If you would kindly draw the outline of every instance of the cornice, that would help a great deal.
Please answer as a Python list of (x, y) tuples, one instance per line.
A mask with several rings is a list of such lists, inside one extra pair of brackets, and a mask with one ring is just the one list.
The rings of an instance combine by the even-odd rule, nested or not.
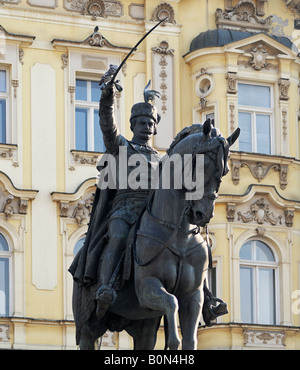
[(247, 189), (245, 193), (241, 194), (220, 194), (216, 202), (221, 204), (224, 203), (231, 203), (233, 202), (237, 204), (245, 203), (251, 200), (256, 194), (263, 195), (269, 195), (274, 202), (278, 205), (282, 207), (289, 208), (294, 208), (300, 211), (300, 200), (290, 199), (284, 198), (278, 191), (274, 185), (250, 184)]
[(36, 37), (34, 36), (26, 35), (22, 34), (18, 34), (12, 33), (8, 31), (1, 25), (0, 26), (0, 33), (3, 33), (5, 36), (5, 41), (12, 41), (20, 44), (20, 46), (28, 46), (32, 44)]

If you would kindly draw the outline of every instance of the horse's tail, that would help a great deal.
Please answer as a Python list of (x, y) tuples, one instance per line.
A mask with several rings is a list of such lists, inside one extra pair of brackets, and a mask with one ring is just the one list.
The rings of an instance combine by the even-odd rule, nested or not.
[(165, 341), (165, 345), (164, 350), (167, 350), (168, 348), (168, 322), (165, 314), (164, 316), (164, 327)]

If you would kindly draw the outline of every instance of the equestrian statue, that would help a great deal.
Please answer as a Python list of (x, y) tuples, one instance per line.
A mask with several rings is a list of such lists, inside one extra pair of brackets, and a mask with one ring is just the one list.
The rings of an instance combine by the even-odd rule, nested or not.
[[(211, 265), (211, 254), (208, 238), (204, 238), (200, 232), (200, 227), (206, 227), (213, 215), (215, 201), (222, 179), (228, 172), (229, 147), (236, 141), (240, 132), (239, 128), (226, 140), (208, 119), (204, 124), (191, 125), (179, 132), (163, 157), (151, 146), (152, 136), (156, 134), (160, 116), (153, 102), (154, 98), (159, 96), (158, 92), (150, 89), (150, 80), (144, 91), (144, 101), (133, 105), (130, 118), (130, 127), (133, 133), (132, 139), (128, 140), (120, 134), (114, 116), (115, 91), (123, 88), (113, 81), (120, 67), (110, 66), (110, 70), (100, 79), (101, 95), (99, 107), (100, 125), (103, 135), (106, 152), (98, 164), (99, 177), (84, 245), (77, 254), (69, 270), (73, 277), (73, 310), (76, 329), (76, 342), (81, 349), (94, 349), (95, 341), (107, 331), (126, 331), (133, 337), (134, 349), (152, 350), (155, 346), (158, 330), (163, 316), (165, 320), (166, 349), (174, 350), (180, 348), (188, 350), (197, 348), (197, 329), (202, 315), (205, 324), (210, 326), (213, 320), (228, 312), (226, 303), (212, 295), (207, 285), (207, 272)], [(192, 182), (196, 187), (198, 182), (203, 184), (198, 195), (185, 182), (186, 173), (191, 174)], [(177, 158), (176, 166), (170, 166), (168, 158)], [(169, 186), (165, 186), (163, 176), (168, 173)], [(177, 319), (178, 315), (181, 333), (180, 338)], [(199, 156), (203, 159), (200, 166), (197, 160)]]

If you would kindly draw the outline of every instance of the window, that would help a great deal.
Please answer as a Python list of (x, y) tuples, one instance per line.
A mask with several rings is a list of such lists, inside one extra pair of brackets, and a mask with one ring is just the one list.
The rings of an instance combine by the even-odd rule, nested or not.
[(7, 121), (8, 101), (8, 79), (7, 72), (6, 70), (0, 69), (0, 143), (4, 144), (7, 143)]
[(76, 256), (79, 251), (82, 247), (84, 243), (85, 239), (85, 237), (82, 238), (78, 241), (77, 242), (74, 247), (73, 252), (74, 257)]
[(75, 106), (75, 150), (86, 151), (104, 152), (105, 150), (102, 134), (99, 124), (99, 113), (98, 106), (101, 93), (98, 82), (94, 81), (80, 79), (76, 79), (76, 84), (75, 97), (76, 101)]
[(274, 254), (266, 244), (257, 240), (252, 240), (243, 245), (240, 251), (240, 296), (241, 316), (243, 323), (262, 324), (267, 324), (274, 325), (276, 322), (276, 279), (277, 265)]
[(264, 154), (272, 154), (274, 150), (273, 147), (273, 107), (272, 90), (270, 86), (254, 85), (242, 83), (238, 83), (238, 99), (239, 109), (238, 116), (239, 126), (241, 129), (241, 134), (239, 140), (239, 150), (242, 151), (259, 153)]
[(10, 281), (9, 283), (10, 275), (9, 273), (10, 269), (10, 258), (11, 254), (10, 253), (8, 243), (4, 237), (0, 232), (0, 316), (9, 316), (10, 306), (10, 300), (9, 302), (10, 294), (9, 296), (10, 289)]

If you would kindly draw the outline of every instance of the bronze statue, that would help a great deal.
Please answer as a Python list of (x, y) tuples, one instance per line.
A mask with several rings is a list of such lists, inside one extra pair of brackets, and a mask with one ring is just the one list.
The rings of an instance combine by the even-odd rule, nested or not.
[[(204, 183), (203, 196), (199, 199), (187, 200), (184, 194), (189, 191), (183, 187), (179, 190), (174, 188), (166, 189), (160, 186), (150, 192), (153, 167), (157, 165), (157, 171), (161, 171), (163, 164), (157, 151), (150, 146), (150, 138), (155, 134), (160, 118), (155, 107), (148, 101), (158, 94), (147, 86), (145, 93), (145, 102), (136, 104), (132, 108), (130, 122), (134, 137), (129, 141), (119, 134), (113, 115), (113, 85), (109, 83), (103, 87), (99, 109), (100, 123), (108, 153), (115, 156), (117, 167), (125, 159), (120, 157), (121, 148), (128, 158), (138, 153), (149, 169), (146, 183), (142, 189), (120, 186), (120, 178), (116, 178), (117, 185), (113, 189), (97, 187), (88, 231), (84, 245), (75, 258), (69, 270), (74, 277), (73, 308), (76, 327), (76, 339), (82, 349), (92, 349), (94, 341), (108, 329), (115, 331), (125, 330), (134, 337), (134, 349), (153, 349), (156, 341), (156, 336), (161, 317), (165, 316), (167, 320), (168, 332), (166, 340), (168, 349), (177, 349), (180, 343), (176, 320), (178, 308), (182, 335), (182, 349), (196, 349), (196, 333), (201, 311), (207, 326), (219, 315), (227, 313), (226, 304), (222, 301), (213, 297), (206, 286), (206, 271), (209, 266), (209, 248), (199, 232), (199, 226), (205, 226), (213, 215), (214, 204), (222, 177), (228, 172), (229, 147), (238, 138), (239, 130), (226, 140), (208, 121), (203, 125), (193, 125), (182, 130), (177, 136), (167, 152), (169, 156), (176, 154), (181, 158), (186, 154), (190, 154), (194, 160), (197, 154), (204, 154)], [(126, 172), (129, 177), (134, 168), (128, 166)], [(172, 172), (170, 184), (174, 184), (175, 176)], [(99, 171), (104, 171), (106, 166), (98, 166)], [(221, 303), (215, 306), (215, 300)]]

